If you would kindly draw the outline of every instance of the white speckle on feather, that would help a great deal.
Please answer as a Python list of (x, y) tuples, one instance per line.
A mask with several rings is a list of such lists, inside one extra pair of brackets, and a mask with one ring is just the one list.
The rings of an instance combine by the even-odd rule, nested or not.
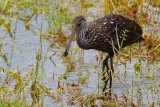
[(112, 24), (115, 23), (111, 21), (110, 23)]
[(107, 40), (109, 39), (105, 38), (106, 41), (109, 41)]
[(104, 22), (103, 24), (105, 25), (107, 23)]
[(130, 31), (126, 30), (124, 31), (128, 32)]
[(99, 36), (95, 35), (97, 36), (94, 36), (94, 40), (95, 39)]

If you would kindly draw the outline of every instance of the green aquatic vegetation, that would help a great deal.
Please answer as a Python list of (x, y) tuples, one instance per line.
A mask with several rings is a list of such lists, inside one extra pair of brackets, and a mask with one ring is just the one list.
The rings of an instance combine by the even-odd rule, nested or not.
[[(159, 31), (159, 0), (77, 0), (18, 0), (1, 0), (0, 5), (0, 82), (0, 106), (6, 107), (15, 106), (19, 107), (19, 105), (27, 107), (32, 106), (48, 106), (108, 106), (115, 107), (124, 106), (122, 107), (133, 106), (137, 107), (144, 106), (157, 106), (158, 104), (159, 88), (160, 84), (158, 83), (159, 79), (160, 44)], [(98, 53), (94, 51), (84, 51), (77, 47), (76, 43), (74, 42), (69, 55), (67, 58), (61, 57), (70, 34), (72, 25), (71, 24), (74, 17), (81, 14), (86, 16), (87, 22), (110, 13), (116, 13), (135, 20), (143, 27), (143, 36), (146, 40), (144, 42), (127, 47), (123, 49), (115, 56), (114, 65), (115, 65), (114, 85), (112, 96), (113, 96), (113, 100), (104, 100), (104, 94), (100, 92), (103, 86), (101, 67), (101, 62), (106, 54)], [(103, 75), (107, 78), (107, 74)]]
[(88, 79), (89, 78), (84, 76), (79, 79), (79, 83), (84, 84), (87, 82)]
[(2, 49), (2, 45), (0, 45), (0, 56), (2, 56), (5, 63), (8, 65), (8, 59), (5, 53), (4, 52), (3, 47)]
[(138, 63), (134, 64), (135, 74), (136, 72), (136, 77), (139, 78), (139, 75), (141, 71), (141, 65), (138, 61)]
[(157, 45), (156, 51), (159, 56), (160, 54), (160, 44), (158, 47)]

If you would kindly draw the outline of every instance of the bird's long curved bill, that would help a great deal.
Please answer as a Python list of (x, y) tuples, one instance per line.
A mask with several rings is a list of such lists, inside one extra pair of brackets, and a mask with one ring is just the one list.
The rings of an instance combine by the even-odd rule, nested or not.
[(73, 40), (73, 38), (75, 34), (75, 33), (76, 32), (72, 31), (70, 39), (67, 45), (64, 53), (63, 52), (63, 56), (67, 56), (68, 54), (68, 52), (70, 48), (71, 44)]

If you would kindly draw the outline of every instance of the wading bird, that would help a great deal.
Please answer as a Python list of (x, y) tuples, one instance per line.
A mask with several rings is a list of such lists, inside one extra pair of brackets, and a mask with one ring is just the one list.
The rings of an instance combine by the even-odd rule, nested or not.
[[(79, 47), (86, 50), (91, 49), (95, 49), (99, 51), (106, 52), (108, 53), (108, 55), (103, 61), (102, 65), (102, 69), (104, 77), (103, 78), (104, 82), (103, 93), (106, 89), (106, 88), (108, 81), (110, 82), (109, 85), (109, 95), (111, 98), (112, 79), (112, 74), (114, 73), (113, 64), (113, 56), (122, 48), (127, 46), (141, 41), (144, 40), (141, 36), (142, 36), (142, 29), (139, 24), (138, 24), (134, 21), (124, 17), (120, 15), (112, 14), (105, 16), (96, 20), (92, 22), (88, 23), (87, 22), (84, 16), (81, 15), (74, 18), (72, 25), (72, 31), (70, 39), (66, 47), (66, 49), (64, 53), (63, 52), (63, 56), (67, 56), (68, 54), (69, 49), (71, 45), (74, 35), (76, 35), (76, 40)], [(108, 74), (108, 78), (105, 77), (105, 73), (104, 71), (106, 68), (106, 73)], [(109, 70), (108, 60), (110, 57), (110, 68)]]

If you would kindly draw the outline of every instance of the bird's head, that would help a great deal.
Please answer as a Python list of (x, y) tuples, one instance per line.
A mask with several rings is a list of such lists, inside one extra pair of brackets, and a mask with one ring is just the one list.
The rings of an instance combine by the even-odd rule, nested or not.
[(75, 32), (81, 28), (85, 27), (86, 25), (86, 20), (84, 16), (80, 15), (80, 16), (75, 17), (72, 23), (72, 32)]
[(67, 56), (68, 54), (69, 49), (71, 45), (71, 43), (73, 39), (74, 36), (78, 30), (86, 26), (87, 22), (86, 24), (86, 20), (84, 16), (80, 15), (80, 16), (75, 17), (72, 23), (72, 31), (70, 39), (67, 45), (64, 53), (63, 52), (63, 56)]

